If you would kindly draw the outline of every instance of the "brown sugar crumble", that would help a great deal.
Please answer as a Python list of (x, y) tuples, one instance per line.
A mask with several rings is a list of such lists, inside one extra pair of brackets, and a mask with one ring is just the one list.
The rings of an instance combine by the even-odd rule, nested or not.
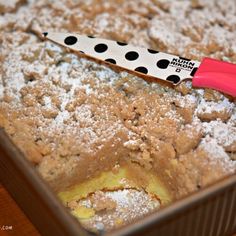
[[(158, 83), (149, 83), (142, 79), (127, 73), (117, 71), (80, 57), (50, 42), (43, 42), (36, 36), (45, 30), (78, 32), (82, 34), (93, 35), (167, 52), (198, 60), (206, 56), (236, 63), (236, 7), (233, 1), (208, 1), (204, 0), (180, 1), (140, 1), (107, 1), (103, 0), (79, 1), (64, 0), (59, 2), (49, 2), (45, 0), (33, 1), (0, 1), (0, 127), (4, 128), (14, 142), (34, 165), (37, 170), (56, 192), (66, 189), (74, 184), (96, 176), (101, 171), (111, 170), (117, 163), (134, 163), (155, 174), (165, 183), (175, 200), (202, 187), (206, 186), (225, 176), (236, 173), (236, 112), (235, 99), (213, 90), (192, 88), (190, 81), (185, 82), (174, 89)], [(104, 210), (116, 211), (115, 215), (110, 215), (111, 222), (119, 215), (118, 225), (122, 225), (122, 211), (117, 210), (120, 206), (115, 197), (129, 194), (137, 199), (147, 200), (148, 196), (140, 192), (125, 189), (117, 192), (97, 193), (85, 201), (89, 201), (100, 214)], [(140, 216), (160, 207), (151, 205)], [(99, 214), (94, 222), (106, 221), (106, 217)], [(130, 217), (136, 218), (137, 213)], [(113, 224), (108, 224), (108, 230)], [(96, 197), (104, 200), (97, 201)]]

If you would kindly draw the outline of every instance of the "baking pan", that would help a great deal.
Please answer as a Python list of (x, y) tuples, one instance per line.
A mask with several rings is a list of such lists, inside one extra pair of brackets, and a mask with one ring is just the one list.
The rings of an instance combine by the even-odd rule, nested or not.
[[(185, 236), (218, 236), (231, 235), (236, 232), (236, 175), (232, 175), (212, 185), (171, 204), (172, 205), (166, 207), (143, 218), (112, 232), (103, 234), (110, 236), (132, 235)], [(39, 175), (32, 165), (12, 142), (3, 129), (0, 129), (0, 180), (42, 235), (49, 236), (55, 235), (60, 236), (90, 236), (94, 234), (85, 230), (61, 203), (49, 187)]]
[(17, 203), (23, 210), (42, 235), (51, 235), (63, 236), (67, 235), (76, 236), (80, 235), (83, 236), (90, 236), (90, 234), (81, 227), (76, 219), (69, 214), (68, 214), (66, 209), (57, 198), (56, 196), (39, 175), (33, 166), (24, 156), (20, 151), (11, 141), (6, 134), (3, 129), (0, 129), (0, 180), (5, 187), (9, 192)]

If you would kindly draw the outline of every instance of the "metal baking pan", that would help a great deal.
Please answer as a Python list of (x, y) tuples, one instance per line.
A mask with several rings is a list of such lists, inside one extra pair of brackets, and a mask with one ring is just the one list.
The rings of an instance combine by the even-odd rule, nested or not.
[[(218, 236), (231, 235), (236, 232), (236, 175), (232, 175), (212, 185), (171, 204), (171, 205), (164, 208), (117, 230), (104, 234), (110, 236), (132, 235), (165, 236)], [(91, 236), (93, 233), (86, 231), (61, 203), (53, 192), (35, 170), (31, 163), (25, 159), (23, 154), (19, 150), (11, 141), (2, 128), (0, 130), (0, 180), (18, 204), (36, 227), (41, 234), (47, 236), (57, 235), (58, 236)]]

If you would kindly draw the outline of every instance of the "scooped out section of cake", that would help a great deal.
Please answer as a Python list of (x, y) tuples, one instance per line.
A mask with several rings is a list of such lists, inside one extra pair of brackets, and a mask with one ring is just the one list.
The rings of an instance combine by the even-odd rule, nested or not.
[[(121, 226), (141, 217), (142, 216), (167, 205), (171, 203), (172, 199), (171, 195), (165, 186), (154, 174), (144, 170), (136, 164), (133, 164), (125, 167), (116, 166), (112, 171), (103, 172), (91, 179), (76, 185), (65, 191), (59, 193), (58, 195), (64, 205), (68, 207), (73, 215), (88, 229), (97, 231), (102, 230), (110, 230)], [(131, 165), (136, 165), (134, 170)]]

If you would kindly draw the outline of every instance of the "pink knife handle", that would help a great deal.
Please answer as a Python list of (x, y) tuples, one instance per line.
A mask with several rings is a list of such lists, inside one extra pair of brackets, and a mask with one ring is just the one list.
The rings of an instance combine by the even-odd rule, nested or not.
[(215, 89), (222, 92), (230, 95), (234, 97), (236, 97), (236, 64), (234, 64), (217, 60), (209, 58), (204, 58), (198, 69), (194, 75), (192, 83), (194, 87), (203, 87)]

